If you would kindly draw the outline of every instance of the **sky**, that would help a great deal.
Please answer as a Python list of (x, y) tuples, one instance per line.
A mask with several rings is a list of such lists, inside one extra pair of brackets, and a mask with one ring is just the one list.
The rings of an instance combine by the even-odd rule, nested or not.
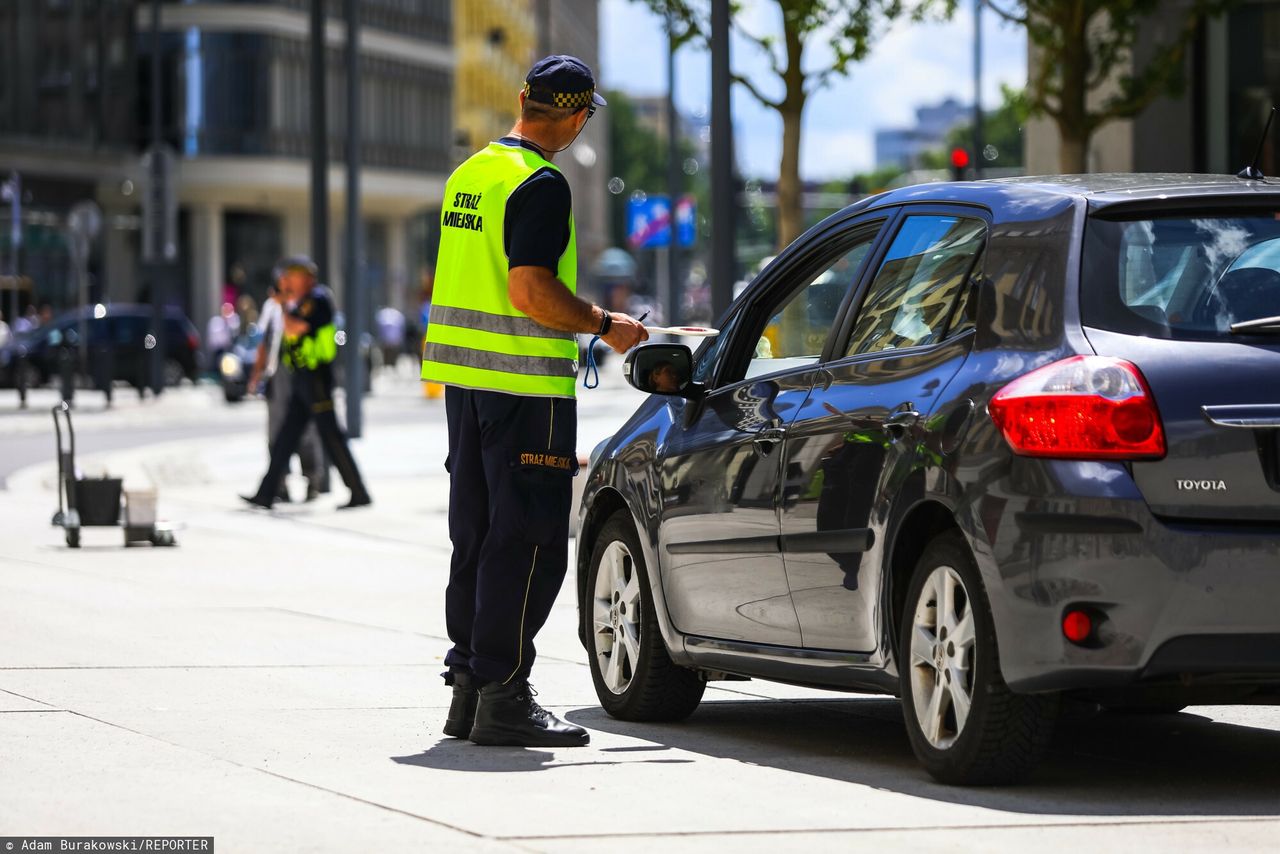
[[(914, 125), (914, 108), (953, 96), (968, 105), (973, 98), (973, 0), (962, 0), (954, 18), (948, 23), (914, 24), (902, 20), (891, 27), (864, 62), (851, 66), (849, 76), (837, 79), (807, 102), (802, 136), (801, 173), (806, 180), (841, 178), (874, 168), (874, 130)], [(660, 21), (638, 0), (601, 0), (601, 79), (606, 87), (641, 95), (664, 93), (666, 41)], [(763, 178), (777, 176), (782, 124), (775, 111), (762, 106), (740, 86), (734, 86), (733, 103), (737, 156), (744, 175)], [(1022, 87), (1026, 79), (1026, 38), (1021, 30), (997, 20), (991, 11), (983, 13), (983, 104), (988, 110), (999, 104), (1001, 83)], [(709, 109), (709, 54), (689, 46), (678, 53), (676, 97), (680, 112), (692, 114)], [(734, 38), (730, 53), (733, 70), (753, 80), (770, 97), (781, 95), (781, 84), (768, 67), (768, 60), (756, 45)], [(742, 18), (747, 30), (757, 35), (781, 33), (781, 17), (775, 0), (744, 0)], [(806, 44), (806, 68), (819, 67), (830, 50), (816, 37)]]

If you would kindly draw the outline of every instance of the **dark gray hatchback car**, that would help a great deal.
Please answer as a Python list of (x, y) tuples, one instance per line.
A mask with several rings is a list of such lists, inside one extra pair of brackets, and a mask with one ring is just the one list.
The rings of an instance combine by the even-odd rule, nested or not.
[(628, 356), (629, 381), (652, 395), (613, 437), (594, 449), (581, 512), (577, 577), (582, 630), (599, 699), (608, 713), (627, 720), (677, 720), (695, 710), (708, 680), (747, 677), (901, 696), (912, 748), (933, 776), (952, 783), (1007, 783), (1027, 775), (1046, 747), (1062, 697), (1076, 697), (1113, 709), (1173, 711), (1192, 704), (1280, 700), (1280, 226), (1280, 184), (1216, 176), (1097, 175), (920, 186), (873, 197), (828, 218), (781, 253), (738, 299), (695, 355), (679, 344), (648, 344)]

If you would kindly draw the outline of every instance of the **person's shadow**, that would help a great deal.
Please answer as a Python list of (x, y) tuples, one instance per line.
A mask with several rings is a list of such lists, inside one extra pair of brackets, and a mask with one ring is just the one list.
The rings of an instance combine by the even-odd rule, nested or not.
[[(686, 764), (695, 761), (691, 759), (598, 759), (587, 761), (557, 761), (559, 754), (555, 748), (535, 748), (478, 746), (464, 739), (445, 738), (418, 754), (389, 757), (395, 763), (439, 770), (479, 773), (500, 773), (537, 771), (568, 767), (600, 766), (642, 763), (653, 764)], [(666, 751), (670, 749), (659, 744), (598, 749), (566, 748), (568, 756), (583, 754), (590, 756), (602, 753), (611, 755)]]

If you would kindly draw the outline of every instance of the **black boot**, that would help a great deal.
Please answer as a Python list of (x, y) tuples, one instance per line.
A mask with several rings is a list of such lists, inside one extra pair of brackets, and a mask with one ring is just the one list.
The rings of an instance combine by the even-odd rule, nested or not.
[(452, 673), (453, 687), (453, 697), (446, 722), (443, 731), (447, 736), (464, 739), (470, 735), (475, 718), (479, 692), (475, 686), (471, 674), (463, 672)]
[(367, 491), (362, 490), (358, 492), (353, 491), (350, 500), (345, 504), (341, 505), (336, 509), (343, 510), (348, 510), (368, 506), (373, 502)]
[(585, 746), (590, 742), (586, 729), (563, 721), (539, 706), (534, 699), (534, 692), (526, 681), (507, 684), (492, 683), (481, 688), (473, 727), (469, 737), (475, 744), (532, 747), (558, 747)]

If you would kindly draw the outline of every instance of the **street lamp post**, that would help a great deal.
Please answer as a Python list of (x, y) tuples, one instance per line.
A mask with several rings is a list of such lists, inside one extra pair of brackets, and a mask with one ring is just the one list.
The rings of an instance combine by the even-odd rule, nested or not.
[(311, 172), (310, 207), (311, 255), (317, 266), (319, 281), (328, 284), (328, 229), (328, 151), (326, 103), (325, 32), (324, 0), (311, 0), (309, 37), (310, 41), (310, 96)]
[(162, 69), (161, 14), (159, 0), (152, 0), (150, 10), (150, 145), (145, 158), (147, 165), (147, 197), (144, 201), (144, 261), (149, 267), (152, 308), (150, 370), (150, 384), (153, 394), (158, 398), (165, 390), (165, 365), (167, 350), (165, 319), (169, 267), (167, 262), (176, 256), (175, 247), (170, 246), (171, 230), (169, 219), (176, 214), (171, 208), (171, 158), (162, 150), (161, 107), (162, 90), (161, 81)]
[(362, 281), (362, 225), (360, 213), (361, 190), (360, 185), (360, 82), (358, 0), (344, 0), (346, 35), (344, 50), (346, 82), (346, 189), (344, 281), (344, 302), (346, 309), (346, 342), (345, 347), (347, 432), (352, 439), (362, 436), (362, 398), (365, 382), (361, 352), (361, 343), (365, 329), (367, 304)]
[(666, 102), (668, 159), (667, 170), (670, 228), (670, 241), (667, 252), (667, 277), (668, 285), (665, 303), (661, 306), (666, 324), (676, 324), (680, 321), (677, 315), (681, 299), (676, 212), (681, 189), (681, 166), (679, 160), (679, 146), (678, 115), (675, 102), (676, 68), (675, 60), (676, 44), (673, 13), (668, 13), (667, 20), (668, 47), (667, 64), (667, 75), (668, 89)]
[(730, 91), (731, 84), (729, 30), (730, 15), (729, 0), (712, 0), (711, 7), (711, 208), (711, 291), (713, 315), (718, 318), (730, 305), (735, 274), (734, 225), (734, 197), (732, 151), (732, 125)]
[(973, 170), (975, 179), (981, 179), (985, 154), (982, 100), (982, 12), (985, 0), (974, 0), (974, 46), (973, 65), (974, 83), (973, 132)]

